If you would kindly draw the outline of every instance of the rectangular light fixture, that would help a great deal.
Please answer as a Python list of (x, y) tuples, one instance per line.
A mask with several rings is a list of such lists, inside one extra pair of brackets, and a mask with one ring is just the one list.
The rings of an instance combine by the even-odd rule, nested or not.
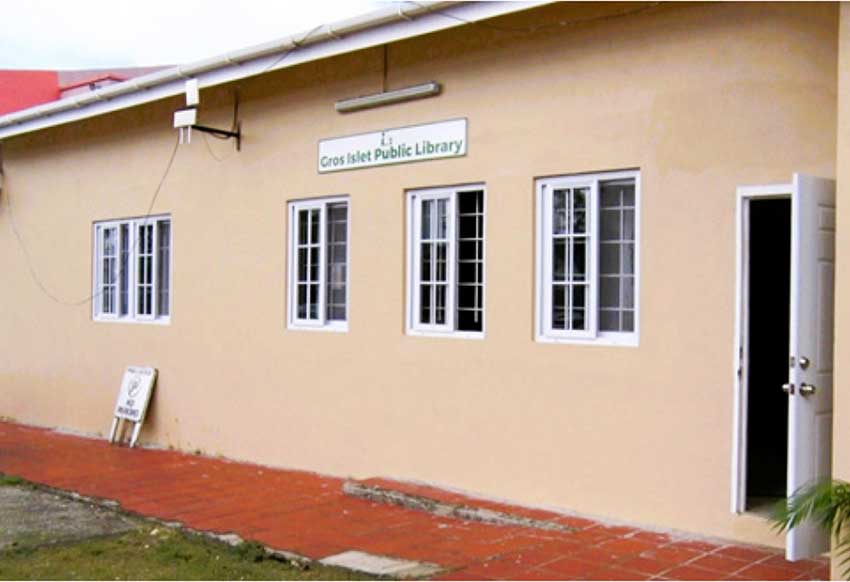
[(395, 90), (341, 100), (335, 103), (336, 110), (341, 113), (346, 113), (376, 107), (439, 95), (441, 91), (441, 85), (436, 82), (432, 81), (430, 82)]

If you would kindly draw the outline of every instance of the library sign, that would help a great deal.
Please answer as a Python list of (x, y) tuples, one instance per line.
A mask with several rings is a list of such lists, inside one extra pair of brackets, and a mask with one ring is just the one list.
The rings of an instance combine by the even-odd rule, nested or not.
[(435, 159), (459, 157), (467, 154), (467, 119), (456, 119), (427, 124), (387, 129), (373, 132), (337, 138), (320, 140), (318, 150), (318, 173), (325, 173), (370, 167)]

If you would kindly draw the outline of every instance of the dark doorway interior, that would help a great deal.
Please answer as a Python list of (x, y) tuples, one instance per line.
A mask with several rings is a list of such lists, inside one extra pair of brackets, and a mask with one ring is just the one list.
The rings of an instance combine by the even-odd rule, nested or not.
[(789, 360), (791, 205), (789, 197), (785, 199), (750, 200), (749, 237), (748, 373), (747, 436), (747, 510), (756, 510), (773, 504), (773, 500), (786, 495), (788, 422), (788, 397), (782, 390), (782, 384), (788, 380)]

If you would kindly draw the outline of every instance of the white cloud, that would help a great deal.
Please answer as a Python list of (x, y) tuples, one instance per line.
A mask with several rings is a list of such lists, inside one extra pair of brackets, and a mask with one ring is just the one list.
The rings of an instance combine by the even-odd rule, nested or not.
[(388, 2), (359, 0), (310, 0), (306, 2), (288, 2), (265, 0), (148, 0), (141, 2), (106, 0), (29, 0), (25, 3), (6, 0), (2, 5), (2, 26), (0, 30), (0, 68), (25, 69), (65, 69), (174, 64), (188, 62), (307, 30), (315, 26), (375, 10)]

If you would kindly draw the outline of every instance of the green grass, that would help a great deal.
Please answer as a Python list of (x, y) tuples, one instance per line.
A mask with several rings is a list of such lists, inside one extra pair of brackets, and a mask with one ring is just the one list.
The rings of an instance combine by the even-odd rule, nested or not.
[(289, 562), (271, 557), (257, 543), (244, 543), (234, 547), (202, 536), (162, 527), (145, 526), (139, 530), (123, 534), (63, 544), (0, 551), (0, 580), (30, 579), (35, 580), (122, 580), (126, 579), (145, 580), (348, 580), (375, 579), (351, 571), (312, 564), (299, 568)]
[(24, 485), (25, 481), (19, 477), (0, 473), (0, 486), (13, 486)]

